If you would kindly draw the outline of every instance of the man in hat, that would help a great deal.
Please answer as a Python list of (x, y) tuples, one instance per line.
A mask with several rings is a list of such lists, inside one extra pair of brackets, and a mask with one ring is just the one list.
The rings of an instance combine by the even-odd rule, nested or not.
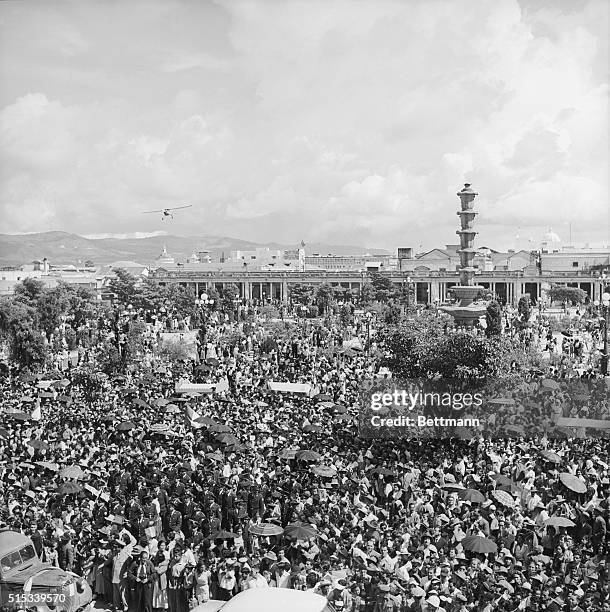
[[(147, 550), (140, 550), (138, 559), (130, 564), (127, 575), (131, 587), (130, 596), (130, 609), (135, 612), (152, 612), (153, 590), (155, 575), (155, 569), (153, 564), (149, 558), (149, 554)], [(135, 548), (134, 554), (138, 551)]]

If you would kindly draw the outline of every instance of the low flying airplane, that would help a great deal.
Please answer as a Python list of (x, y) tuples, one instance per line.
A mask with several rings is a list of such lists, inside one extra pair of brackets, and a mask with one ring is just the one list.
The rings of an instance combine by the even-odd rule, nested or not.
[(193, 206), (191, 205), (187, 205), (183, 206), (170, 208), (166, 208), (157, 210), (149, 211), (143, 211), (142, 214), (162, 213), (162, 217), (161, 220), (165, 220), (165, 218), (169, 218), (173, 219), (173, 211), (188, 208)]

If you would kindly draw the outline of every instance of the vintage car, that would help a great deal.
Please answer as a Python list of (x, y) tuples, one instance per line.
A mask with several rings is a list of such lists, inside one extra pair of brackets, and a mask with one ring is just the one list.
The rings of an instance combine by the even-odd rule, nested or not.
[(0, 531), (0, 605), (11, 610), (34, 610), (38, 612), (83, 612), (91, 607), (92, 597), (91, 589), (84, 579), (74, 574), (42, 562), (37, 555), (31, 539), (20, 533), (8, 530)]
[(256, 588), (241, 592), (228, 601), (211, 600), (194, 608), (191, 612), (336, 612), (332, 606), (325, 597), (314, 593), (283, 588)]

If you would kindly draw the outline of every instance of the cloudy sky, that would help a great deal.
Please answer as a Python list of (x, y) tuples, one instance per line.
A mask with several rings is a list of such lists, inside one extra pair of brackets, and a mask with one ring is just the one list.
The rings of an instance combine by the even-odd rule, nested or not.
[[(6, 2), (0, 4), (0, 231), (16, 233), (59, 229), (84, 234), (168, 231), (178, 234), (218, 234), (260, 241), (325, 241), (374, 247), (431, 246), (456, 242), (458, 190), (466, 180), (478, 190), (479, 244), (506, 248), (531, 246), (551, 226), (567, 243), (570, 223), (574, 242), (609, 243), (608, 164), (608, 0), (487, 0), (321, 1), (138, 1)], [(193, 207), (169, 222), (140, 211), (192, 203)]]

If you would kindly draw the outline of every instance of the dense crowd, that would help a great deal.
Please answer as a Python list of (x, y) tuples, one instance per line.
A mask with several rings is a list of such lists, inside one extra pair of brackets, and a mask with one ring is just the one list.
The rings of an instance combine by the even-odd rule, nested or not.
[[(358, 318), (348, 326), (336, 322), (299, 322), (265, 355), (259, 351), (266, 325), (259, 316), (246, 332), (243, 343), (230, 349), (221, 340), (235, 325), (218, 316), (207, 321), (205, 341), (196, 360), (170, 364), (143, 357), (145, 365), (120, 376), (99, 376), (99, 389), (93, 393), (79, 373), (82, 366), (69, 365), (59, 381), (51, 382), (10, 369), (2, 385), (3, 427), (0, 431), (1, 522), (30, 536), (40, 558), (86, 577), (97, 599), (114, 610), (183, 612), (210, 599), (226, 600), (246, 589), (275, 587), (308, 590), (324, 595), (337, 612), (432, 612), (546, 610), (610, 610), (608, 567), (610, 512), (610, 445), (606, 439), (551, 437), (535, 431), (530, 437), (475, 437), (464, 439), (368, 439), (358, 434), (358, 399), (363, 381), (382, 375), (368, 345), (371, 325)], [(541, 382), (532, 381), (510, 391), (511, 405), (558, 400)], [(313, 394), (272, 392), (268, 381), (309, 384), (316, 389)], [(216, 393), (177, 393), (176, 382), (221, 383)], [(167, 327), (167, 317), (149, 318), (145, 353)], [(589, 418), (609, 418), (603, 395), (585, 402)], [(95, 346), (81, 354), (80, 363), (95, 367)], [(338, 350), (355, 338), (350, 350)], [(539, 378), (558, 375), (558, 368)]]

